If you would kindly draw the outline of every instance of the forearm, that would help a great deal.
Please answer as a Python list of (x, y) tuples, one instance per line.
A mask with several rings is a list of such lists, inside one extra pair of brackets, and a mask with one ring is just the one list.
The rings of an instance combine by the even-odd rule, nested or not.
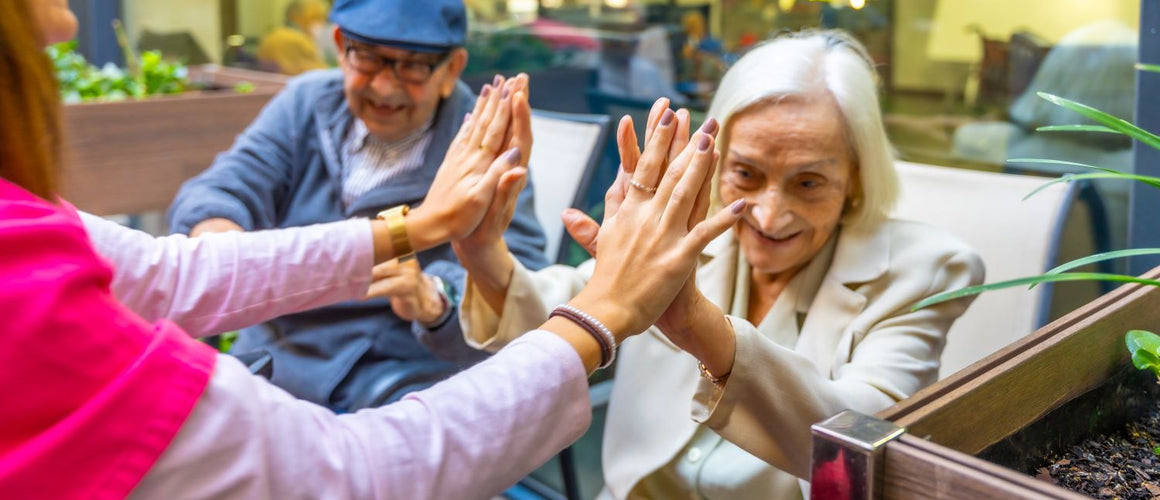
[(207, 234), (199, 238), (188, 238), (182, 235), (154, 237), (88, 214), (81, 215), (96, 249), (114, 264), (113, 291), (116, 297), (136, 313), (149, 320), (170, 319), (194, 336), (209, 335), (252, 325), (281, 315), (364, 296), (371, 280), (371, 239), (366, 222), (358, 220), (265, 232)]
[(501, 240), (493, 245), (470, 246), (461, 242), (453, 242), (452, 246), (461, 264), (468, 274), (469, 278), (480, 298), (497, 314), (503, 312), (515, 265), (514, 258), (507, 248), (506, 244)]
[(524, 333), (535, 328), (545, 322), (553, 306), (572, 300), (585, 285), (593, 267), (591, 262), (576, 268), (558, 265), (532, 272), (513, 259), (513, 270), (502, 310), (497, 311), (485, 302), (474, 283), (474, 277), (469, 274), (461, 306), (460, 319), (468, 343), (474, 347), (494, 352)]
[(688, 294), (682, 293), (674, 303), (670, 306), (670, 310), (680, 310), (679, 321), (670, 322), (658, 322), (657, 326), (683, 350), (689, 353), (705, 366), (706, 370), (716, 378), (725, 378), (732, 370), (736, 352), (736, 340), (732, 325), (722, 310), (697, 291)]
[(235, 361), (222, 359), (212, 382), (176, 439), (134, 493), (138, 499), (165, 492), (181, 491), (197, 497), (256, 498), (492, 498), (579, 437), (591, 421), (585, 372), (571, 346), (548, 332), (538, 332), (526, 341), (514, 344), (498, 355), (431, 388), (407, 396), (402, 401), (376, 409), (338, 416), (321, 407), (297, 399), (249, 374)]

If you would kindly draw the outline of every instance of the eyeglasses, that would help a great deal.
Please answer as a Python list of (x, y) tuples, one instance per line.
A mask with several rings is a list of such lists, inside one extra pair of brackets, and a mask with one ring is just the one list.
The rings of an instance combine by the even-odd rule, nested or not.
[(375, 53), (368, 48), (356, 46), (348, 42), (345, 46), (345, 55), (352, 68), (361, 73), (368, 75), (376, 75), (386, 67), (390, 67), (395, 78), (403, 83), (420, 84), (425, 83), (437, 68), (449, 59), (450, 52), (440, 54), (437, 59), (425, 61), (389, 58)]

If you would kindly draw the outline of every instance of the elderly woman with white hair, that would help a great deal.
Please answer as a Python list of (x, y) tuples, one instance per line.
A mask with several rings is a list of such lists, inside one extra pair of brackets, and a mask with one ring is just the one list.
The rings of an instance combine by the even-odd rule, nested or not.
[[(945, 230), (887, 218), (900, 190), (877, 102), (875, 73), (862, 45), (840, 32), (813, 32), (785, 35), (754, 48), (726, 73), (709, 113), (711, 118), (691, 140), (702, 142), (721, 125), (716, 149), (721, 157), (715, 184), (696, 195), (702, 207), (729, 205), (745, 199), (747, 210), (738, 223), (704, 250), (699, 268), (650, 332), (623, 343), (609, 407), (603, 445), (604, 498), (796, 498), (806, 490), (810, 452), (810, 425), (848, 408), (867, 413), (879, 411), (935, 381), (948, 328), (970, 303), (965, 298), (912, 312), (911, 306), (925, 296), (982, 282), (984, 267), (974, 251)], [(593, 270), (593, 260), (575, 269), (559, 265), (531, 273), (505, 252), (499, 237), (503, 214), (490, 214), (491, 236), (456, 243), (456, 251), (469, 273), (469, 285), (460, 314), (468, 341), (489, 351), (500, 348), (547, 317), (551, 308), (579, 291)], [(622, 196), (651, 196), (659, 180), (638, 167), (668, 161), (655, 152), (672, 140), (671, 152), (681, 151), (688, 114), (671, 112), (663, 101), (654, 108), (645, 154), (638, 153), (628, 119), (617, 132), (625, 172), (609, 192), (607, 211), (615, 211)], [(593, 221), (572, 211), (564, 217), (577, 241), (591, 248), (600, 230)]]

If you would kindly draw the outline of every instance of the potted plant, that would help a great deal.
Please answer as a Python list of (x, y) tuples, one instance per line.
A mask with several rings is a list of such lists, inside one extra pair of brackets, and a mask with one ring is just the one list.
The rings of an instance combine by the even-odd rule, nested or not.
[[(1097, 279), (1127, 284), (1048, 325), (1034, 333), (876, 415), (906, 429), (906, 434), (886, 444), (878, 484), (883, 498), (945, 497), (950, 498), (1071, 498), (1080, 496), (1062, 485), (1085, 494), (1107, 498), (1160, 498), (1160, 385), (1153, 374), (1135, 369), (1133, 365), (1160, 373), (1160, 337), (1139, 331), (1160, 328), (1160, 268), (1139, 277), (1074, 271), (1078, 267), (1102, 260), (1160, 253), (1160, 249), (1131, 249), (1088, 257), (1065, 264), (1042, 275), (973, 287), (929, 298), (915, 307), (1000, 288), (1048, 282)], [(1044, 128), (1048, 130), (1127, 134), (1144, 145), (1160, 149), (1160, 137), (1128, 122), (1086, 106), (1053, 95), (1040, 96), (1095, 121), (1099, 124)], [(1160, 178), (1128, 174), (1081, 164), (1093, 172), (1068, 176), (1050, 182), (1108, 178), (1131, 179), (1160, 188)], [(1160, 67), (1140, 65), (1142, 70), (1159, 71)], [(1058, 162), (1054, 160), (1011, 160), (1015, 161)]]
[(215, 155), (228, 148), (270, 98), (284, 86), (285, 76), (209, 65), (190, 68), (164, 61), (158, 52), (143, 53), (139, 59), (127, 50), (128, 69), (92, 67), (73, 51), (74, 44), (49, 48), (62, 86), (66, 160), (61, 179), (63, 195), (82, 209), (100, 215), (147, 212), (166, 208), (182, 182), (210, 165)]

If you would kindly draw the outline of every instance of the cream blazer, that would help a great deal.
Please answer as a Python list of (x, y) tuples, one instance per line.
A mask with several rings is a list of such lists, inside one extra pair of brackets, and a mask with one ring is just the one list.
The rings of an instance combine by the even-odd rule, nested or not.
[[(700, 378), (695, 359), (672, 344), (655, 327), (624, 342), (619, 351), (616, 378), (609, 405), (603, 444), (604, 498), (626, 499), (639, 481), (668, 463), (683, 449), (702, 423), (749, 453), (798, 478), (808, 478), (811, 446), (810, 425), (849, 408), (872, 415), (935, 381), (946, 334), (954, 320), (965, 311), (971, 299), (961, 299), (914, 312), (909, 310), (915, 302), (932, 294), (982, 283), (983, 264), (974, 250), (945, 230), (911, 222), (887, 221), (871, 232), (841, 230), (792, 350), (776, 344), (745, 319), (731, 316), (738, 344), (733, 370), (722, 388)], [(542, 324), (553, 306), (568, 301), (583, 287), (595, 266), (591, 260), (577, 268), (554, 266), (532, 273), (517, 263), (502, 314), (497, 316), (479, 296), (470, 279), (459, 314), (468, 343), (491, 352)], [(731, 230), (710, 244), (702, 256), (696, 279), (703, 295), (728, 312), (735, 289), (738, 247)], [(807, 484), (786, 476), (763, 498), (794, 498), (800, 493), (808, 497)]]

